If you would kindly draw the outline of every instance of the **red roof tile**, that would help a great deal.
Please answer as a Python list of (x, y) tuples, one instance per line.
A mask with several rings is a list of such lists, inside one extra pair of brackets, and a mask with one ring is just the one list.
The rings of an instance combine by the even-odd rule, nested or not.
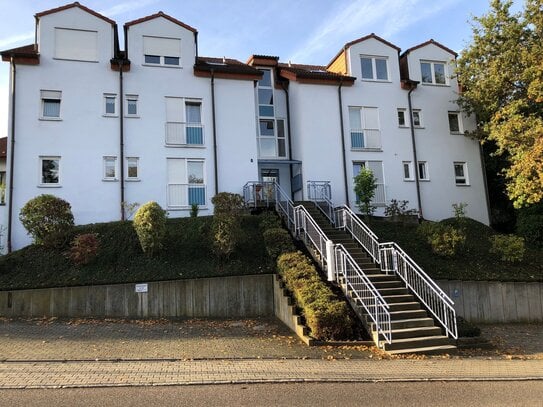
[(0, 51), (0, 56), (1, 54), (3, 62), (9, 62), (12, 56), (21, 63), (27, 63), (34, 64), (39, 63), (39, 54), (37, 51), (35, 44), (31, 44), (19, 47), (3, 51)]
[(327, 70), (326, 66), (316, 65), (299, 64), (285, 63), (279, 63), (278, 66), (280, 69), (281, 75), (293, 80), (316, 82), (322, 81), (323, 82), (344, 82), (347, 84), (352, 84), (357, 79), (353, 77), (332, 72)]
[(162, 17), (192, 32), (197, 33), (196, 29), (160, 11), (159, 12), (145, 17), (128, 22), (124, 24), (124, 27), (128, 27), (152, 20), (157, 18)]
[(204, 57), (199, 57), (194, 67), (195, 72), (204, 73), (208, 73), (205, 75), (210, 75), (212, 71), (216, 73), (224, 74), (228, 76), (243, 76), (248, 78), (246, 79), (259, 79), (262, 75), (262, 71), (252, 67), (237, 60), (228, 58)]
[(35, 14), (35, 17), (38, 18), (51, 14), (52, 14), (72, 8), (76, 7), (105, 21), (112, 25), (116, 25), (115, 21), (112, 20), (82, 5), (78, 1), (73, 3), (69, 4), (59, 7), (51, 9)]

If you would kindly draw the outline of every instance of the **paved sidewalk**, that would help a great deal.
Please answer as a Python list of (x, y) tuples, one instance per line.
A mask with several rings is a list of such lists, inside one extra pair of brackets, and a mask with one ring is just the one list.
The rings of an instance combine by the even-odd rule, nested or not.
[[(33, 388), (162, 385), (240, 383), (329, 381), (340, 382), (459, 380), (543, 380), (543, 359), (524, 360), (522, 355), (471, 352), (455, 356), (408, 356), (404, 359), (390, 358), (369, 347), (307, 347), (276, 319), (220, 320), (149, 321), (81, 320), (61, 321), (50, 319), (45, 320), (0, 320), (0, 388)], [(531, 328), (536, 334), (528, 337), (532, 341), (540, 336), (539, 325)]]

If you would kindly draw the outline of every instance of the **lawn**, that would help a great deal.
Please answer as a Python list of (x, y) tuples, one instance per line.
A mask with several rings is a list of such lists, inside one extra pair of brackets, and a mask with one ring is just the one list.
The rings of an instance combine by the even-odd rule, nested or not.
[(168, 219), (164, 249), (156, 258), (149, 258), (143, 254), (131, 221), (93, 224), (76, 227), (74, 233), (99, 233), (100, 246), (97, 257), (89, 264), (82, 266), (75, 266), (65, 255), (66, 249), (50, 249), (40, 246), (32, 245), (8, 255), (0, 257), (0, 290), (64, 286), (123, 283), (248, 274), (274, 273), (274, 267), (266, 253), (259, 226), (260, 216), (247, 215), (242, 217), (242, 235), (239, 247), (231, 256), (229, 261), (220, 263), (213, 253), (210, 232), (212, 217), (184, 218)]
[[(543, 281), (543, 250), (527, 247), (523, 262), (511, 263), (500, 260), (499, 256), (489, 252), (490, 246), (489, 237), (496, 233), (492, 229), (480, 223), (470, 219), (465, 219), (466, 229), (466, 241), (464, 246), (455, 256), (448, 258), (435, 255), (423, 236), (417, 232), (418, 224), (404, 224), (375, 220), (370, 221), (370, 227), (378, 235), (380, 242), (393, 241), (398, 243), (408, 255), (412, 258), (432, 277), (436, 279), (478, 280), (501, 281)], [(442, 221), (451, 224), (456, 224), (454, 219)]]

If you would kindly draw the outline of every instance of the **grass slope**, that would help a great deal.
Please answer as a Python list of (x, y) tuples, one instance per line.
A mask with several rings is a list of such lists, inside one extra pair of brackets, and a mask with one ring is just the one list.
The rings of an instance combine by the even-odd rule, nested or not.
[(263, 239), (258, 227), (260, 217), (247, 215), (242, 218), (242, 240), (238, 249), (233, 253), (228, 262), (220, 264), (213, 253), (210, 232), (212, 217), (184, 218), (168, 219), (164, 250), (156, 258), (148, 258), (143, 254), (131, 222), (115, 222), (78, 226), (73, 233), (99, 233), (100, 247), (97, 257), (88, 265), (76, 266), (64, 255), (65, 250), (55, 250), (33, 245), (0, 258), (0, 290), (64, 286), (138, 282), (219, 276), (270, 273), (274, 271), (274, 267), (266, 253)]
[[(422, 267), (425, 272), (435, 279), (469, 280), (510, 281), (543, 281), (543, 250), (539, 250), (527, 248), (523, 261), (518, 263), (509, 263), (500, 260), (498, 256), (489, 252), (490, 246), (489, 237), (496, 234), (491, 228), (479, 222), (469, 219), (465, 219), (467, 233), (465, 247), (453, 257), (449, 258), (439, 256), (433, 253), (423, 236), (417, 232), (418, 224), (400, 224), (391, 222), (372, 220), (370, 226), (381, 242), (394, 241), (399, 244), (406, 253)], [(456, 219), (449, 219), (441, 222), (455, 225)]]

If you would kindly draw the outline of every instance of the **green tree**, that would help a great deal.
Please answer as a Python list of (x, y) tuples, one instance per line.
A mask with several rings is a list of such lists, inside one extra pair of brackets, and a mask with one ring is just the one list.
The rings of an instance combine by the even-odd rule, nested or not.
[(506, 156), (507, 162), (503, 171), (505, 176), (507, 194), (517, 208), (536, 203), (542, 200), (543, 194), (543, 0), (526, 0), (524, 10), (519, 13), (511, 13), (512, 0), (491, 0), (489, 12), (481, 17), (475, 17), (472, 25), (473, 39), (469, 45), (462, 53), (458, 61), (458, 77), (463, 89), (459, 102), (466, 111), (476, 115), (478, 122), (477, 130), (472, 134), (484, 141), (493, 141), (497, 147), (497, 153)]
[(358, 200), (357, 204), (359, 209), (364, 215), (369, 216), (374, 212), (375, 208), (371, 205), (371, 201), (374, 197), (376, 188), (377, 188), (376, 179), (372, 171), (366, 168), (361, 168), (360, 172), (354, 179), (354, 191)]

